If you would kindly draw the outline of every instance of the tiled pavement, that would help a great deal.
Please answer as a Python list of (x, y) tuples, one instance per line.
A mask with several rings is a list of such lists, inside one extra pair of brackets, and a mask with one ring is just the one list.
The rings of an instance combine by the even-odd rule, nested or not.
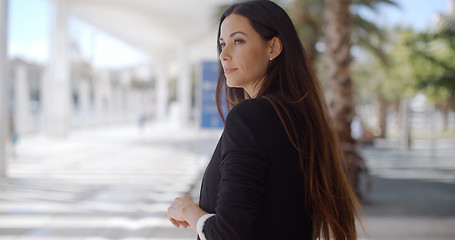
[(130, 240), (149, 239), (195, 239), (195, 234), (189, 229), (184, 230), (176, 229), (167, 221), (166, 212), (170, 202), (177, 196), (189, 191), (197, 181), (220, 135), (220, 130), (189, 130), (183, 131), (164, 129), (159, 126), (152, 126), (141, 130), (133, 126), (112, 126), (74, 131), (65, 139), (53, 139), (39, 135), (23, 137), (15, 148), (16, 156), (10, 156), (9, 179), (0, 181), (0, 239), (11, 240), (15, 239), (70, 240), (76, 239), (91, 240), (126, 239)]
[[(191, 229), (175, 229), (167, 220), (165, 212), (170, 202), (177, 196), (190, 191), (196, 198), (201, 174), (216, 144), (221, 131), (174, 130), (155, 125), (141, 130), (133, 125), (74, 130), (67, 139), (55, 139), (37, 135), (22, 137), (16, 149), (16, 157), (10, 156), (10, 179), (0, 181), (0, 240), (111, 240), (115, 239), (132, 240), (183, 240), (196, 239)], [(424, 144), (410, 152), (403, 152), (389, 148), (364, 148), (362, 152), (372, 172), (373, 190), (364, 205), (367, 227), (372, 240), (451, 240), (455, 239), (455, 163), (455, 149), (452, 141), (444, 141), (435, 152), (426, 149)]]
[(412, 179), (437, 182), (455, 183), (455, 139), (426, 140), (422, 139), (412, 141), (414, 142), (410, 151), (402, 151), (392, 144), (384, 144), (384, 141), (374, 147), (364, 147), (361, 151), (363, 155), (367, 160), (368, 165), (374, 175), (390, 179)]
[(388, 147), (363, 148), (362, 153), (366, 160), (372, 176), (372, 188), (371, 193), (366, 195), (366, 200), (363, 205), (366, 217), (365, 221), (371, 239), (376, 240), (455, 240), (455, 139), (446, 139), (433, 142), (426, 140), (416, 140), (411, 151), (403, 151)]

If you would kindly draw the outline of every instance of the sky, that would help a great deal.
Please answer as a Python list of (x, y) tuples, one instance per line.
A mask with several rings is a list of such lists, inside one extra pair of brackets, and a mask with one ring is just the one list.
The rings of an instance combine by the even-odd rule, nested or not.
[[(51, 10), (47, 0), (9, 0), (8, 43), (8, 54), (10, 58), (15, 57), (21, 57), (34, 62), (44, 63), (48, 60), (50, 24), (50, 16)], [(145, 54), (97, 29), (71, 16), (69, 20), (70, 24), (69, 33), (71, 38), (75, 39), (79, 46), (82, 57), (91, 61), (95, 66), (100, 67), (119, 68), (140, 63), (147, 61), (147, 57)]]
[(411, 26), (415, 29), (420, 30), (424, 30), (430, 28), (432, 24), (435, 13), (442, 13), (447, 14), (449, 6), (449, 0), (394, 0), (398, 3), (398, 7), (392, 7), (388, 5), (380, 5), (379, 12), (375, 14), (371, 14), (379, 25), (388, 26), (392, 26), (398, 24), (404, 26)]
[[(48, 39), (50, 30), (49, 21), (50, 8), (47, 0), (9, 0), (8, 42), (8, 53), (10, 57), (21, 57), (34, 62), (43, 63), (47, 62), (49, 46)], [(96, 67), (119, 68), (140, 63), (147, 61), (147, 56), (139, 51), (119, 40), (113, 38), (99, 30), (94, 28), (89, 25), (74, 18), (70, 18), (70, 35), (77, 40), (82, 57), (91, 61)], [(381, 25), (392, 26), (397, 24), (407, 26), (411, 26), (418, 30), (424, 30), (430, 27), (435, 13), (447, 13), (449, 4), (447, 0), (395, 0), (401, 7), (397, 8), (386, 6), (380, 7), (379, 13), (372, 13), (369, 11), (362, 11), (362, 14), (373, 19)]]

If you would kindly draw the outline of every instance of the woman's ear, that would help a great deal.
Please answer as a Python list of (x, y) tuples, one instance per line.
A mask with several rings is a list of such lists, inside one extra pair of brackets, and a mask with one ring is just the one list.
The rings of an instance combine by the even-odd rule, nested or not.
[(273, 59), (277, 57), (281, 52), (283, 47), (282, 44), (281, 39), (279, 37), (275, 36), (269, 41), (271, 41), (270, 50), (270, 55)]

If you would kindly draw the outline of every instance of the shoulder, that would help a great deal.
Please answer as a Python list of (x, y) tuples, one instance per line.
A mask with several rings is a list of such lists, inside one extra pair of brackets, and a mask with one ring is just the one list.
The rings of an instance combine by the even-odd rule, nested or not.
[(271, 103), (265, 98), (259, 98), (255, 99), (248, 99), (241, 102), (231, 109), (226, 118), (225, 127), (226, 135), (234, 136), (234, 134), (243, 137), (248, 136), (254, 136), (256, 142), (260, 138), (267, 139), (274, 138), (277, 132), (281, 131), (282, 127), (281, 121)]
[(250, 99), (244, 100), (233, 107), (227, 116), (227, 122), (234, 118), (238, 118), (248, 120), (254, 120), (263, 118), (267, 117), (269, 119), (275, 115), (276, 115), (275, 111), (272, 106), (270, 102), (265, 98), (257, 98), (255, 99)]
[(227, 158), (229, 163), (230, 161), (231, 157), (235, 155), (235, 159), (244, 159), (245, 157), (251, 161), (254, 159), (269, 159), (273, 151), (273, 144), (275, 140), (275, 132), (279, 127), (278, 122), (273, 119), (277, 118), (273, 108), (266, 98), (259, 98), (257, 99), (252, 99), (244, 100), (233, 107), (226, 117), (225, 127), (222, 137), (221, 149), (222, 161), (224, 165)]

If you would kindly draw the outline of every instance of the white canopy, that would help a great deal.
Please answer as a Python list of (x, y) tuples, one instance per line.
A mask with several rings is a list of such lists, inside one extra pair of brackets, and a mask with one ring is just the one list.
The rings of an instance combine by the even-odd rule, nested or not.
[(189, 48), (189, 56), (191, 60), (210, 59), (216, 58), (216, 34), (219, 17), (218, 13), (221, 6), (230, 4), (233, 0), (109, 0), (66, 0), (68, 8), (70, 14), (98, 28), (149, 55), (153, 59), (165, 60), (178, 54), (174, 51), (184, 46)]

